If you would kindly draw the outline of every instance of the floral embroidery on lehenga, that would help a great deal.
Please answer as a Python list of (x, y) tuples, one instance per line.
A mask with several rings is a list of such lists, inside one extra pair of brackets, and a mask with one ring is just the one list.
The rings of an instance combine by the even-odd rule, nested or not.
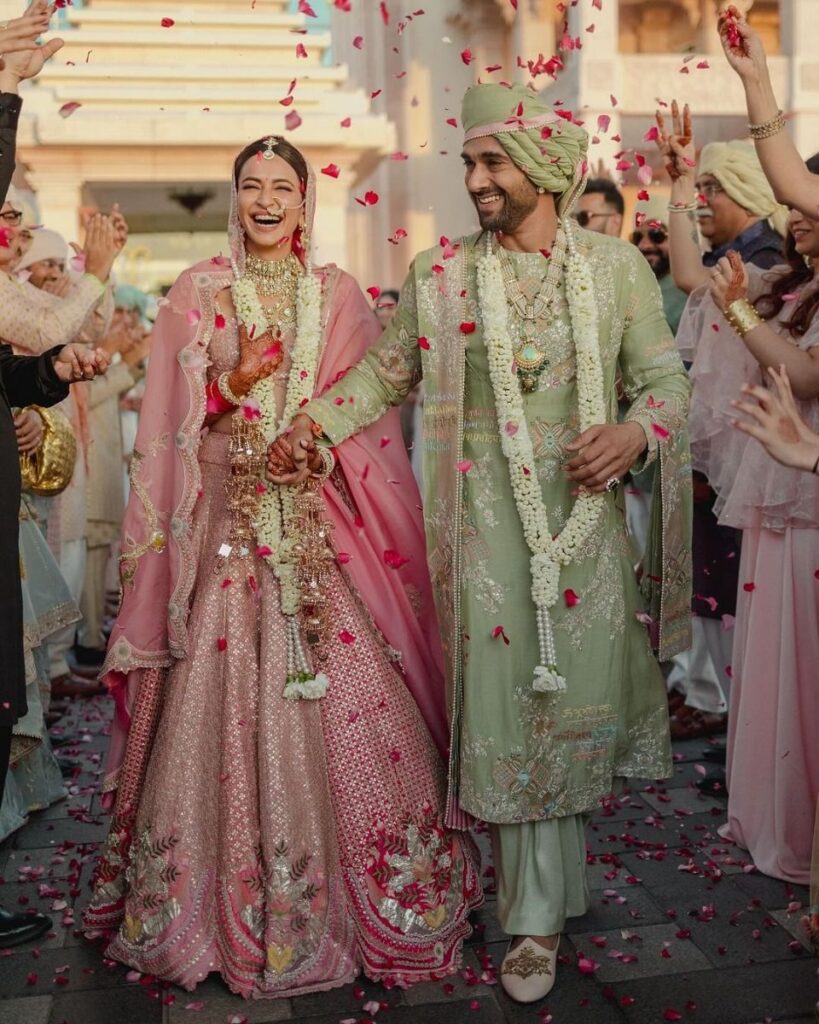
[(180, 839), (174, 834), (153, 838), (150, 829), (145, 829), (137, 837), (131, 861), (125, 873), (125, 878), (129, 891), (122, 931), (127, 942), (136, 946), (151, 942), (164, 933), (181, 912), (180, 902), (173, 893), (179, 889), (183, 871), (172, 859), (172, 854)]
[(271, 864), (264, 866), (260, 850), (254, 865), (239, 874), (243, 904), (238, 917), (258, 942), (266, 942), (266, 963), (276, 975), (282, 975), (298, 963), (307, 959), (315, 953), (321, 941), (323, 917), (317, 912), (327, 901), (325, 878), (311, 867), (312, 856), (306, 852), (295, 854), (286, 840), (280, 840), (273, 849)]
[(381, 916), (405, 935), (415, 931), (433, 931), (442, 927), (451, 910), (461, 902), (462, 888), (457, 869), (462, 866), (462, 858), (456, 855), (452, 833), (448, 832), (432, 807), (428, 804), (423, 807), (420, 820), (404, 819), (402, 832), (392, 832), (380, 821), (374, 825), (365, 871), (378, 890), (377, 906)]

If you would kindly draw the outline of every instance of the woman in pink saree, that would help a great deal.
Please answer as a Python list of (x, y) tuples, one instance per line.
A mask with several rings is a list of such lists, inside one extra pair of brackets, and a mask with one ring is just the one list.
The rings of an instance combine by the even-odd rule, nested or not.
[(315, 200), (315, 179), (299, 152), (277, 136), (248, 146), (235, 160), (230, 228), (231, 260), (216, 257), (181, 274), (158, 316), (132, 471), (132, 492), (123, 531), (123, 602), (103, 672), (118, 707), (104, 787), (114, 809), (112, 827), (96, 872), (86, 928), (116, 931), (107, 955), (190, 989), (215, 970), (244, 997), (287, 996), (341, 986), (359, 973), (400, 986), (443, 976), (457, 969), (469, 912), (482, 901), (475, 858), (468, 838), (444, 823), (444, 750), (447, 736), (439, 641), (426, 565), (418, 495), (401, 440), (397, 414), (335, 449), (315, 452), (316, 478), (304, 493), (273, 485), (262, 477), (266, 447), (296, 408), (353, 366), (378, 335), (378, 325), (354, 280), (334, 266), (312, 269), (308, 255)]

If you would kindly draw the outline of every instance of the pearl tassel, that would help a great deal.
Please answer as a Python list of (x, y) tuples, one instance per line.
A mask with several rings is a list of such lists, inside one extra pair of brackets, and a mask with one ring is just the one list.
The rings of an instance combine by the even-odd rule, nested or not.
[(551, 615), (548, 607), (541, 605), (537, 608), (536, 616), (538, 635), (540, 662), (535, 669), (533, 683), (533, 689), (538, 692), (560, 692), (566, 690), (566, 678), (559, 673), (557, 666), (557, 656)]

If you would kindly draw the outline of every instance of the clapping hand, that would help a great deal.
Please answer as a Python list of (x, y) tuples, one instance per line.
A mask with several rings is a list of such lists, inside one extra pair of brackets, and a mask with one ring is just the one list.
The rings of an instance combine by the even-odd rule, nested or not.
[(93, 349), (85, 345), (72, 343), (63, 347), (56, 356), (54, 363), (54, 367), (58, 377), (65, 383), (71, 383), (86, 380), (90, 380), (105, 373), (109, 364), (108, 355), (101, 349)]
[(43, 437), (43, 425), (41, 417), (34, 409), (22, 409), (14, 418), (14, 422), (18, 451), (22, 454), (31, 454), (39, 448)]
[(658, 132), (656, 143), (665, 163), (666, 168), (672, 180), (688, 177), (693, 178), (696, 165), (696, 150), (694, 142), (692, 120), (689, 105), (685, 104), (681, 115), (678, 102), (674, 99), (671, 106), (672, 130), (668, 134), (665, 118), (659, 110), (655, 115)]
[(87, 223), (84, 246), (80, 248), (76, 243), (71, 243), (76, 255), (83, 263), (84, 272), (95, 275), (103, 284), (107, 281), (116, 258), (121, 248), (119, 244), (117, 228), (112, 217), (97, 213), (91, 216)]
[(751, 418), (747, 420), (733, 419), (732, 423), (739, 430), (758, 440), (775, 460), (786, 466), (811, 471), (819, 461), (819, 436), (806, 425), (798, 412), (785, 366), (781, 365), (778, 372), (769, 366), (768, 372), (773, 384), (772, 391), (760, 386), (743, 385), (742, 393), (757, 400), (758, 405), (747, 401), (732, 401), (731, 406)]

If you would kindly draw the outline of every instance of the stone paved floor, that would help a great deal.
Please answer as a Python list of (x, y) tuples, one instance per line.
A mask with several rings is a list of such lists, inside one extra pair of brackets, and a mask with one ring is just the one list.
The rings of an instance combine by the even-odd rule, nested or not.
[(247, 1004), (213, 978), (191, 994), (129, 973), (80, 936), (76, 925), (86, 897), (94, 853), (107, 828), (95, 792), (111, 709), (100, 699), (85, 703), (63, 726), (76, 742), (65, 750), (82, 762), (68, 799), (41, 813), (0, 848), (0, 899), (6, 906), (39, 908), (54, 916), (55, 929), (39, 944), (0, 954), (0, 1023), (18, 1024), (271, 1024), (282, 1020), (307, 1024), (559, 1024), (652, 1024), (671, 1020), (692, 1024), (756, 1024), (764, 1021), (813, 1022), (819, 962), (804, 947), (798, 920), (808, 892), (756, 873), (737, 849), (721, 841), (716, 830), (723, 819), (723, 804), (700, 795), (692, 786), (702, 772), (702, 742), (677, 747), (674, 778), (666, 784), (643, 783), (593, 818), (588, 832), (591, 905), (587, 916), (571, 921), (563, 940), (557, 986), (544, 1004), (526, 1008), (510, 1003), (493, 980), (506, 944), (494, 917), (491, 867), (485, 865), (486, 907), (477, 915), (461, 973), (446, 984), (431, 984), (400, 992), (361, 982), (326, 994)]

